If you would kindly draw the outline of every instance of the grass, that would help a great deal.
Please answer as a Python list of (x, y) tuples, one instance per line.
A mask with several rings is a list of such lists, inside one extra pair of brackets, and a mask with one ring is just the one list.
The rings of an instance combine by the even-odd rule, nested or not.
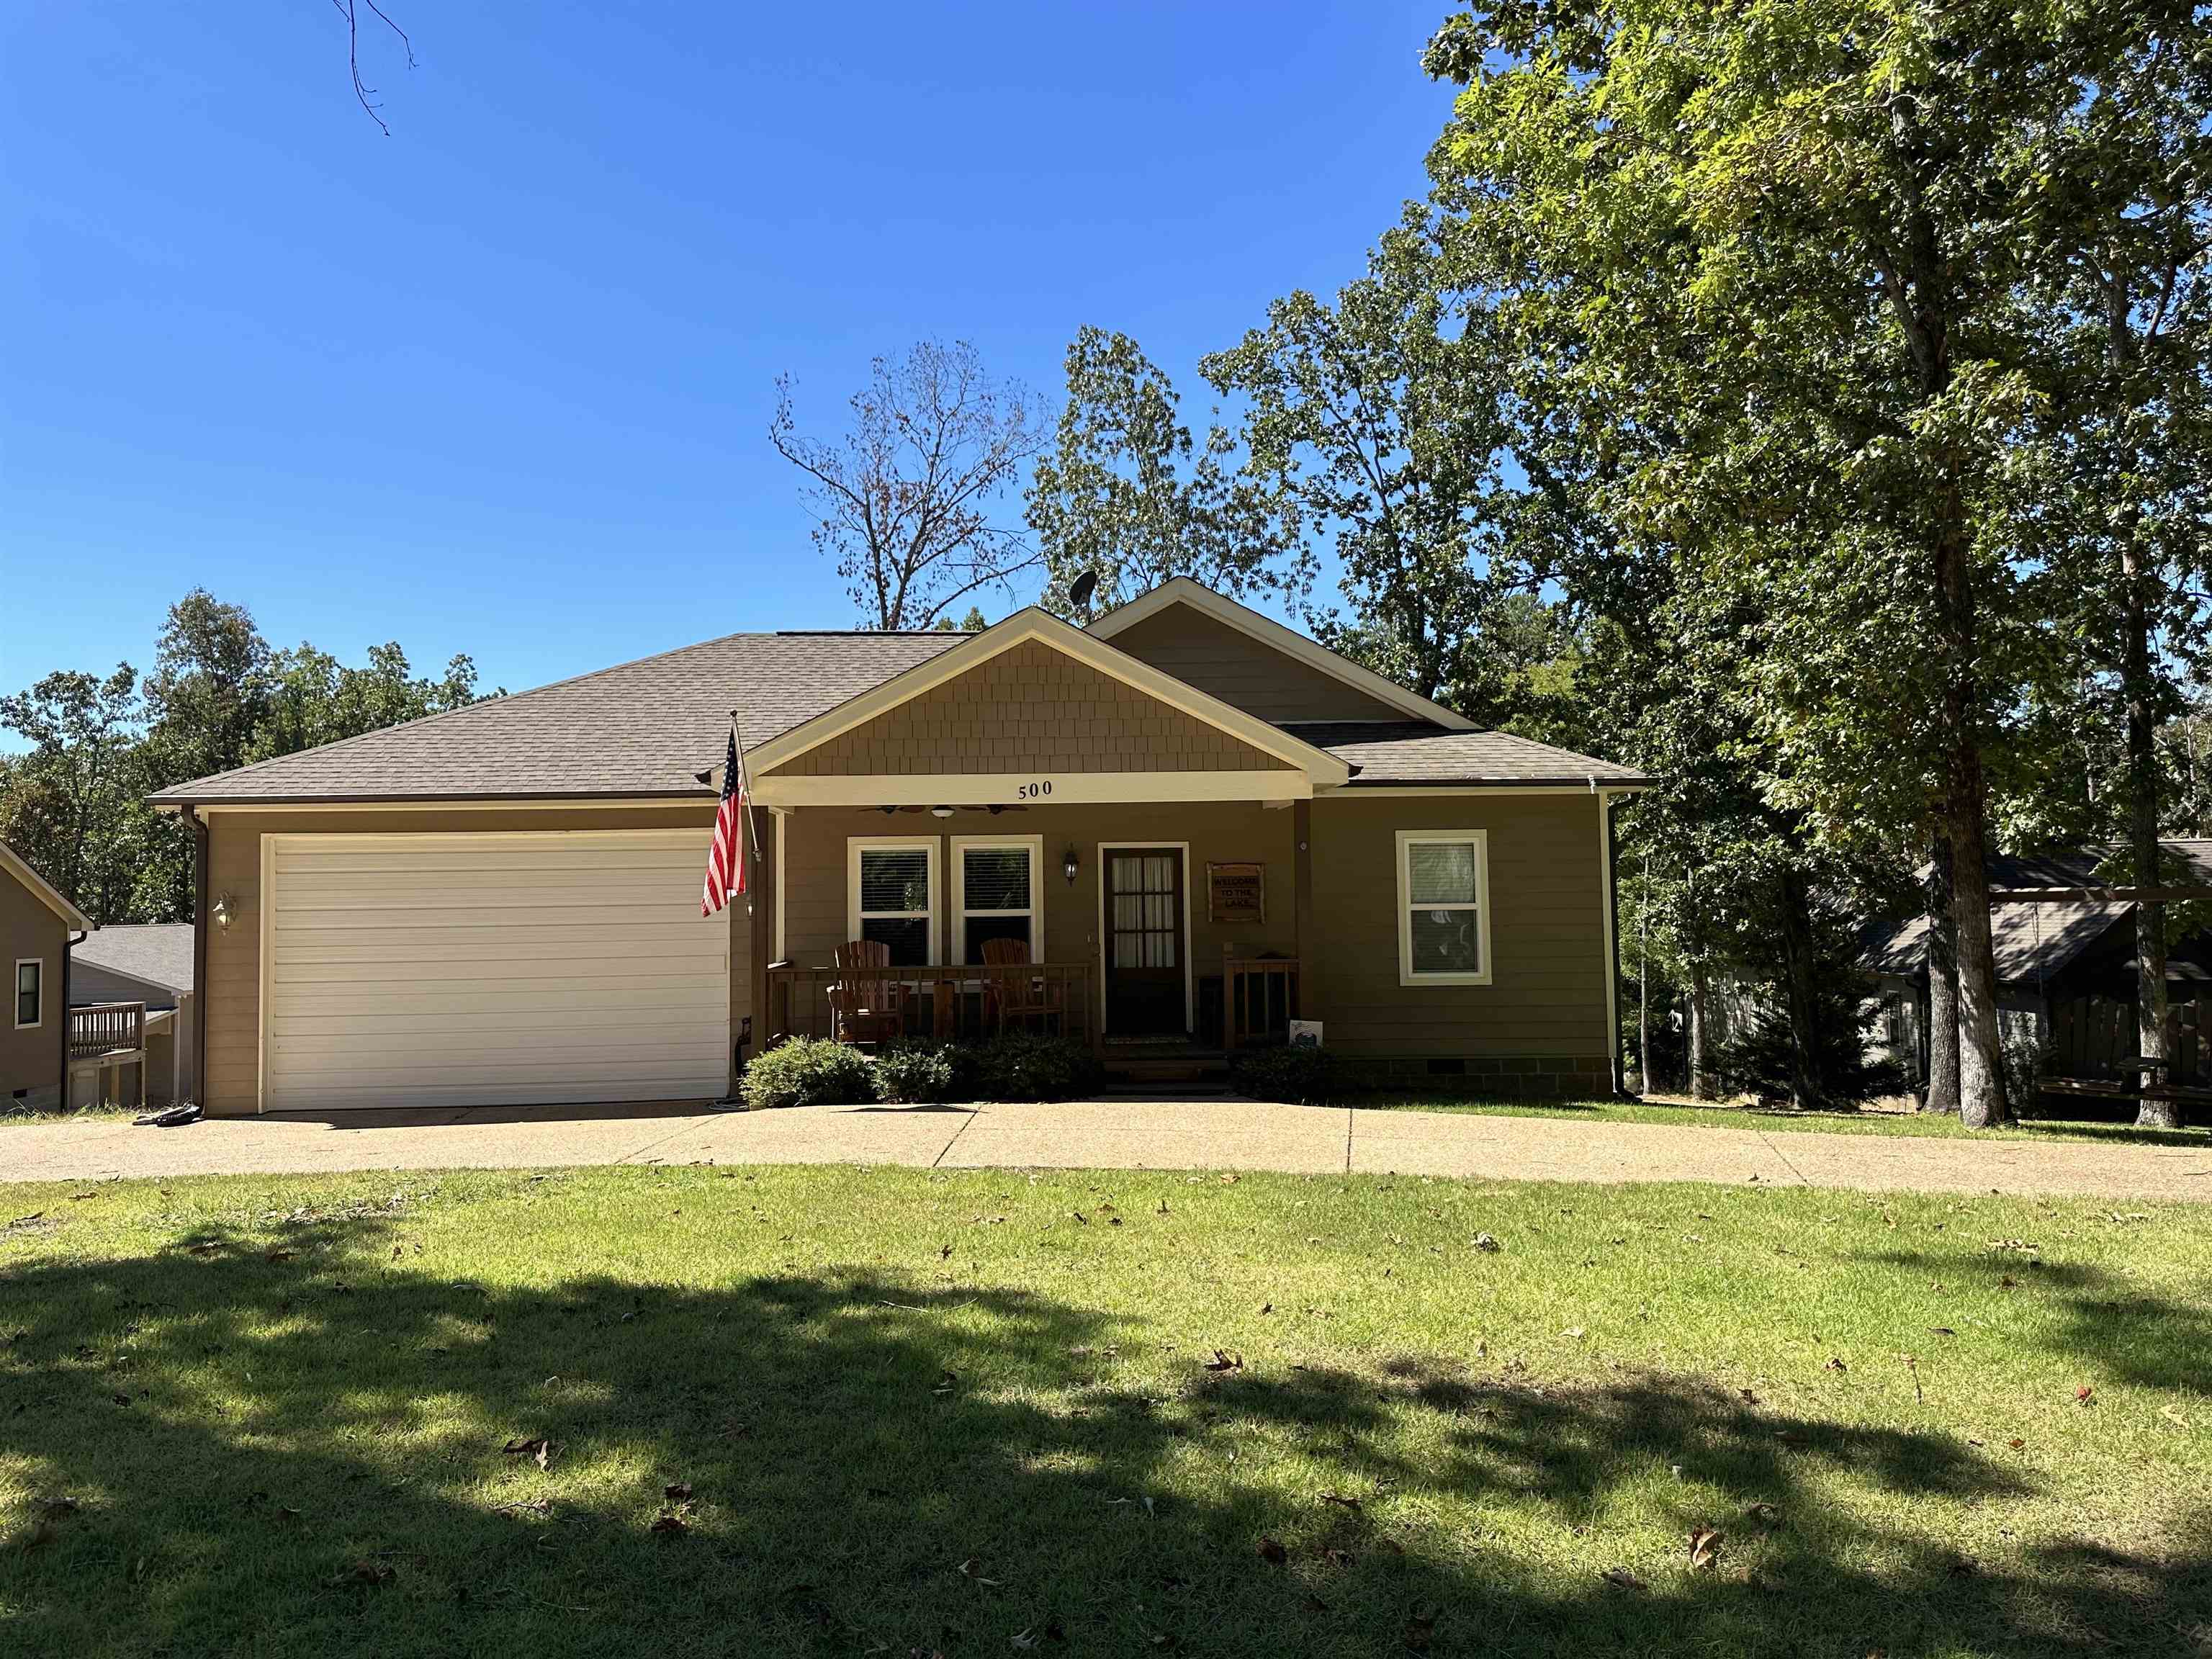
[(1951, 1138), (2101, 1141), (2107, 1144), (2167, 1145), (2212, 1148), (2212, 1131), (2202, 1127), (2172, 1130), (2139, 1129), (2133, 1123), (2045, 1119), (2024, 1121), (1995, 1130), (1970, 1131), (1952, 1115), (1914, 1111), (1907, 1106), (1876, 1102), (1859, 1109), (1802, 1111), (1737, 1102), (1716, 1103), (1659, 1097), (1632, 1100), (1546, 1101), (1392, 1093), (1352, 1097), (1346, 1104), (1372, 1109), (1413, 1109), (1489, 1115), (1561, 1117), (1582, 1121), (1750, 1129)]
[[(0, 1277), (0, 1628), (22, 1654), (580, 1655), (1656, 1653), (1938, 1656), (2186, 1651), (2212, 1634), (2212, 1418), (2201, 1369), (2212, 1345), (2212, 1208), (1669, 1187), (1590, 1188), (1350, 1177), (635, 1167), (553, 1174), (252, 1177), (8, 1188)], [(1707, 1567), (1690, 1563), (1693, 1528), (1726, 1534)]]
[(78, 1122), (103, 1122), (126, 1125), (143, 1112), (160, 1109), (153, 1105), (143, 1108), (111, 1103), (88, 1104), (64, 1109), (34, 1109), (22, 1107), (20, 1103), (0, 1099), (0, 1127), (16, 1125), (28, 1126)]

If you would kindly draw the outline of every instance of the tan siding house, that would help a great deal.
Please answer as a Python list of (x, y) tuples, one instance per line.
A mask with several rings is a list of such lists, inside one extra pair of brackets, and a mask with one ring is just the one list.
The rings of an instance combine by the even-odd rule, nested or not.
[[(1291, 1022), (1376, 1073), (1465, 1075), (1499, 1090), (1589, 1094), (1611, 1086), (1615, 1055), (1608, 811), (1649, 781), (1630, 769), (1487, 731), (1194, 584), (1179, 580), (1082, 629), (1032, 609), (976, 635), (745, 634), (180, 787), (155, 799), (202, 826), (205, 1104), (216, 1112), (696, 1097), (724, 1092), (747, 1057), (786, 1035), (972, 1038), (1015, 1026), (1089, 1041), (1115, 1066), (1171, 1052), (1218, 1063), (1234, 1045), (1286, 1040)], [(700, 883), (732, 721), (746, 774), (750, 890), (717, 916), (701, 916)], [(855, 940), (890, 957), (864, 1030), (839, 949)]]

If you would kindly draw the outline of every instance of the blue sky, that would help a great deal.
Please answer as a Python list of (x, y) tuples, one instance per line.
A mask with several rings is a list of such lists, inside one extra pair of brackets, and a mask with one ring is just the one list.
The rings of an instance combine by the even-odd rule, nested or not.
[(275, 643), (308, 639), (349, 660), (393, 638), (424, 668), (466, 649), (491, 684), (518, 689), (741, 628), (848, 625), (854, 613), (808, 536), (795, 477), (764, 439), (778, 373), (794, 374), (803, 422), (828, 429), (873, 355), (928, 337), (973, 339), (991, 367), (1060, 401), (1061, 351), (1086, 321), (1131, 332), (1205, 413), (1194, 362), (1255, 324), (1274, 294), (1343, 282), (1410, 194), (1449, 102), (1417, 64), (1443, 0), (1256, 5), (484, 3), (387, 0), (420, 60), (365, 27), (362, 54), (392, 136), (361, 112), (346, 80), (343, 27), (326, 0), (193, 7), (17, 0), (0, 25), (0, 691), (59, 667), (147, 666), (167, 604), (195, 583), (249, 606)]

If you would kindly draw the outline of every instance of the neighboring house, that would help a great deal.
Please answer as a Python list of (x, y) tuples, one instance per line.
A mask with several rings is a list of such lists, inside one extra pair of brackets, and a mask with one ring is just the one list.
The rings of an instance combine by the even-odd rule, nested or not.
[[(1626, 768), (1485, 730), (1243, 607), (1180, 579), (1080, 629), (1031, 608), (977, 634), (816, 632), (736, 635), (168, 789), (153, 799), (198, 826), (203, 1103), (214, 1112), (720, 1097), (744, 1057), (787, 1032), (969, 1035), (1012, 1024), (1091, 1040), (1115, 1067), (1212, 1057), (1227, 1041), (1280, 1040), (1289, 1016), (1322, 1023), (1326, 1043), (1374, 1071), (1472, 1077), (1495, 1089), (1602, 1094), (1616, 1078), (1610, 806), (1650, 781)], [(732, 715), (751, 799), (750, 896), (703, 921), (699, 895)], [(832, 965), (853, 939), (881, 945), (893, 966), (864, 979)], [(983, 968), (992, 951), (1026, 952), (1031, 969)]]
[(67, 992), (72, 935), (90, 929), (90, 921), (11, 849), (0, 843), (0, 955), (9, 965), (9, 1004), (0, 1021), (0, 1097), (36, 1109), (51, 1109), (61, 1102), (70, 1035)]
[[(78, 945), (73, 954), (70, 989), (71, 1006), (141, 1005), (144, 1011), (143, 1050), (143, 1098), (155, 1104), (166, 1104), (191, 1098), (194, 1091), (193, 1037), (196, 1026), (193, 987), (194, 930), (191, 924), (119, 925), (99, 929)], [(139, 1078), (120, 1079), (136, 1098)], [(89, 1067), (80, 1066), (81, 1082)]]
[[(2114, 1078), (2142, 1048), (2136, 1025), (2136, 963), (2133, 902), (2091, 897), (1998, 898), (1990, 906), (1993, 953), (2008, 1042), (2041, 1051), (2045, 1075), (2084, 1079)], [(1863, 961), (1875, 975), (1882, 1009), (1877, 1035), (1884, 1049), (1921, 1084), (1926, 1077), (1927, 921), (1923, 915), (1874, 929)], [(2212, 1075), (2212, 932), (2186, 933), (2168, 948), (2168, 1049), (2174, 1082), (2198, 1083)], [(2111, 889), (2115, 848), (2092, 846), (2037, 856), (1992, 855), (1988, 861), (1989, 884), (1995, 894)], [(2169, 840), (2163, 842), (2174, 885), (2200, 884), (2212, 894), (2212, 840)]]

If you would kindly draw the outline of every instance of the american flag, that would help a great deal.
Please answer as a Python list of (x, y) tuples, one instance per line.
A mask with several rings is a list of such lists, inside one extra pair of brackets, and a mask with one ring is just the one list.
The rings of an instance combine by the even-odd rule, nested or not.
[(745, 799), (734, 726), (729, 738), (724, 778), (704, 884), (702, 915), (708, 917), (724, 908), (731, 897), (747, 890), (743, 824)]

